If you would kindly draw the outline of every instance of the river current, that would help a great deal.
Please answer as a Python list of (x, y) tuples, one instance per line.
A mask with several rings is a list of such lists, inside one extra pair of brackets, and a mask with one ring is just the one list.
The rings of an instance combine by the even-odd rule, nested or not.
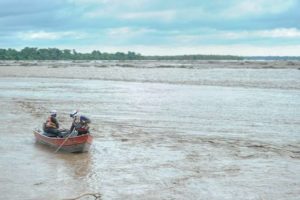
[[(88, 67), (41, 67), (40, 72), (36, 70), (38, 66), (24, 67), (24, 73), (18, 71), (22, 66), (0, 66), (0, 105), (2, 128), (0, 146), (0, 199), (60, 199), (73, 198), (85, 193), (100, 193), (102, 199), (297, 199), (300, 194), (300, 81), (300, 71), (294, 68), (266, 69), (242, 68), (236, 69), (228, 67), (206, 69), (178, 67), (152, 68), (142, 68), (126, 66), (110, 66), (99, 69), (94, 66)], [(54, 153), (52, 149), (36, 144), (32, 132), (33, 128), (40, 128), (51, 109), (57, 109), (60, 125), (68, 129), (72, 120), (67, 116), (74, 108), (92, 119), (91, 129), (94, 136), (91, 152), (82, 154)]]

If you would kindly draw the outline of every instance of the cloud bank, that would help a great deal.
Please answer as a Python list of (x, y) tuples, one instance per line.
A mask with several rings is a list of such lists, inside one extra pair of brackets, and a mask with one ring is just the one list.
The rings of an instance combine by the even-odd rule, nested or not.
[(299, 0), (234, 0), (222, 1), (216, 0), (208, 1), (188, 0), (184, 1), (174, 0), (130, 0), (126, 1), (120, 0), (33, 0), (29, 1), (9, 0), (1, 0), (0, 6), (0, 48), (22, 48), (26, 46), (43, 47), (77, 48), (86, 51), (94, 49), (113, 52), (118, 51), (136, 51), (144, 54), (153, 55), (202, 54), (262, 55), (300, 55), (300, 15), (298, 9), (300, 5)]

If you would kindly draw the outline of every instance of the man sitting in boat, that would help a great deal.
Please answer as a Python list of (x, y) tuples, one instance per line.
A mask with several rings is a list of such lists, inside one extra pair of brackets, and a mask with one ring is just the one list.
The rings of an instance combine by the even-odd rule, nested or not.
[(57, 112), (56, 110), (52, 110), (50, 113), (50, 115), (47, 120), (43, 125), (43, 129), (45, 133), (45, 135), (49, 136), (50, 137), (57, 137), (57, 136), (61, 137), (61, 136), (60, 132), (58, 128), (59, 128), (59, 124), (57, 118), (56, 120)]
[(70, 133), (71, 133), (75, 130), (77, 133), (77, 135), (80, 135), (89, 133), (89, 125), (87, 124), (91, 123), (91, 120), (88, 118), (82, 115), (79, 115), (77, 109), (70, 114), (70, 115), (73, 119), (72, 125), (70, 129)]

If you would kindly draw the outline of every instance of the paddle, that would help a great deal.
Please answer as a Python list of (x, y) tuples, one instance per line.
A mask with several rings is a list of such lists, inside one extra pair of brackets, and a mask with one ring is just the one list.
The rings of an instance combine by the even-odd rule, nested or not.
[(58, 148), (56, 149), (54, 153), (57, 153), (64, 144), (69, 138), (70, 137), (75, 133), (75, 128), (66, 138)]

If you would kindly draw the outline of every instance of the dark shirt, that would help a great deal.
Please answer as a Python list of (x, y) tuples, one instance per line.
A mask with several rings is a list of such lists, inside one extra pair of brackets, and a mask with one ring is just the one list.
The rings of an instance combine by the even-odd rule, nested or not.
[[(74, 129), (78, 132), (79, 135), (88, 133), (89, 132), (89, 128), (86, 121), (84, 124), (81, 120), (80, 122), (80, 116), (76, 116), (78, 117), (75, 117), (72, 123), (72, 125), (70, 129), (70, 133), (72, 133)], [(91, 121), (89, 119), (85, 117), (85, 118), (89, 120), (88, 123)]]
[(59, 128), (59, 124), (57, 119), (55, 118), (57, 117), (52, 117), (51, 115), (51, 121), (56, 124), (56, 127)]
[(56, 128), (48, 127), (47, 125), (49, 118), (51, 121), (51, 122), (55, 124), (57, 130), (59, 128), (59, 124), (57, 119), (55, 117), (51, 116), (50, 116), (44, 124), (44, 129), (54, 129)]

